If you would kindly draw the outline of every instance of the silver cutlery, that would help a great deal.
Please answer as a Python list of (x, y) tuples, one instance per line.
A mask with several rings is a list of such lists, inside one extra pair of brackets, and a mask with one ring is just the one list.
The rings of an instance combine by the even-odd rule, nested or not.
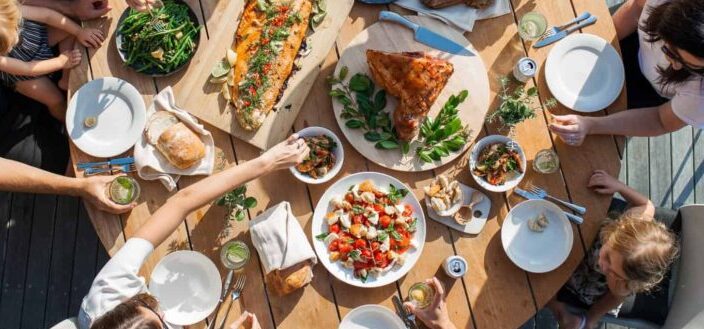
[(582, 206), (559, 199), (554, 197), (550, 195), (543, 189), (532, 185), (528, 185), (528, 191), (539, 197), (543, 199), (548, 199), (552, 201), (556, 202), (572, 210), (573, 210), (582, 215), (586, 214), (586, 208)]
[(218, 329), (223, 329), (225, 325), (232, 306), (236, 300), (240, 297), (243, 291), (246, 280), (246, 274), (241, 274), (243, 275), (238, 276), (237, 280), (234, 285), (231, 295), (231, 301), (229, 305), (224, 319)]
[(76, 168), (83, 169), (94, 167), (101, 167), (117, 165), (133, 164), (134, 162), (134, 158), (132, 157), (125, 157), (123, 158), (113, 159), (108, 161), (96, 162), (92, 162), (78, 163)]
[(597, 16), (591, 16), (584, 20), (573, 26), (559, 32), (551, 36), (546, 37), (537, 41), (533, 46), (535, 48), (540, 48), (549, 45), (558, 41), (564, 38), (573, 32), (590, 25), (594, 24), (597, 20)]
[[(513, 192), (526, 199), (531, 200), (541, 200), (543, 199), (539, 197), (530, 192), (523, 190), (519, 188), (514, 188)], [(573, 214), (568, 212), (563, 211), (567, 218), (577, 224), (582, 224), (584, 220), (582, 217)]]
[(417, 326), (415, 324), (415, 317), (407, 312), (402, 302), (398, 296), (394, 295), (392, 298), (392, 302), (393, 302), (399, 316), (402, 320), (408, 329), (417, 329)]
[(211, 329), (215, 327), (215, 323), (218, 315), (219, 310), (222, 304), (226, 298), (228, 294), (232, 279), (234, 272), (234, 270), (230, 270), (227, 275), (222, 287), (222, 290), (220, 298), (214, 312), (213, 318), (207, 328)]
[(388, 11), (381, 11), (379, 15), (379, 20), (394, 22), (404, 26), (414, 31), (414, 37), (416, 41), (436, 49), (453, 54), (467, 56), (473, 56), (474, 54), (463, 46), (450, 39), (411, 21), (396, 13)]
[(87, 168), (83, 171), (85, 176), (90, 176), (102, 174), (112, 174), (116, 172), (119, 173), (128, 173), (136, 171), (136, 166), (133, 164), (126, 164), (124, 165), (114, 166), (103, 168)]
[(577, 23), (590, 17), (591, 15), (589, 12), (585, 12), (568, 22), (562, 25), (558, 26), (554, 26), (548, 29), (540, 38), (541, 39), (545, 39), (543, 38), (549, 37), (558, 33), (566, 28), (571, 26)]

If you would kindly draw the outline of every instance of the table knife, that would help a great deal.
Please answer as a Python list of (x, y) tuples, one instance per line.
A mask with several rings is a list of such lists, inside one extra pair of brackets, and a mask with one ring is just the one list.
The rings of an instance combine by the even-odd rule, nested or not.
[(568, 35), (575, 31), (585, 27), (593, 24), (597, 21), (597, 17), (592, 15), (588, 18), (573, 26), (559, 32), (551, 36), (549, 36), (536, 42), (533, 46), (535, 48), (540, 48), (549, 45), (558, 41), (564, 38)]
[(223, 284), (221, 295), (221, 296), (215, 309), (213, 317), (208, 327), (208, 329), (214, 329), (219, 310), (222, 305), (228, 294), (231, 282), (233, 277), (234, 271), (235, 270), (230, 270)]
[(448, 53), (465, 56), (473, 56), (474, 54), (463, 46), (450, 39), (411, 21), (396, 13), (388, 11), (380, 11), (379, 20), (391, 21), (402, 25), (414, 31), (414, 37), (416, 41), (431, 47)]
[(86, 168), (106, 166), (121, 165), (125, 165), (134, 163), (134, 158), (132, 157), (126, 157), (124, 158), (112, 159), (112, 160), (100, 162), (95, 162), (79, 163), (77, 164), (77, 168), (82, 169), (86, 169)]
[(398, 296), (394, 295), (392, 298), (392, 302), (393, 302), (399, 316), (402, 320), (408, 329), (417, 329), (417, 326), (415, 325), (415, 321), (412, 317), (412, 315), (409, 315), (406, 310), (403, 304)]
[[(524, 198), (530, 200), (544, 200), (539, 197), (527, 191), (523, 190), (519, 188), (515, 188), (513, 192)], [(567, 217), (569, 219), (575, 223), (580, 225), (582, 224), (584, 220), (582, 217), (563, 211), (563, 212)]]

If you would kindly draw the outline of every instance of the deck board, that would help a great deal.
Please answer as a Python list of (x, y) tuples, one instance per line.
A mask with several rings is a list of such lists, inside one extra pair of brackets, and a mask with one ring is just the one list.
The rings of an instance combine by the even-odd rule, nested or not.
[(671, 146), (672, 174), (671, 178), (672, 204), (672, 208), (678, 208), (685, 204), (690, 204), (694, 203), (694, 167), (693, 140), (694, 128), (688, 126), (678, 131), (671, 134)]
[(650, 199), (654, 202), (656, 206), (665, 207), (672, 207), (671, 189), (670, 188), (672, 176), (671, 145), (671, 134), (655, 137), (651, 137), (649, 140), (650, 176)]

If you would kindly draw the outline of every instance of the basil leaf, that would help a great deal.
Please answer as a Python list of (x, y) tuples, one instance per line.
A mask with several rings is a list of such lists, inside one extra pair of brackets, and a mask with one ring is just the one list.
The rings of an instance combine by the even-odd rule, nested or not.
[(345, 125), (349, 128), (354, 129), (360, 128), (360, 127), (364, 126), (364, 122), (361, 121), (356, 119), (349, 119), (351, 120), (346, 121)]
[(345, 80), (346, 76), (347, 77), (349, 70), (347, 66), (343, 66), (340, 70), (339, 75), (339, 80)]
[(379, 91), (375, 94), (374, 100), (375, 108), (379, 111), (383, 110), (386, 106), (386, 93), (383, 89)]
[(365, 75), (361, 73), (357, 73), (350, 79), (349, 84), (349, 88), (353, 91), (362, 93), (366, 93), (372, 87), (372, 82), (370, 78)]
[(322, 241), (327, 237), (329, 233), (325, 232), (323, 232), (315, 236), (315, 239)]
[(244, 200), (244, 204), (243, 206), (248, 209), (249, 209), (253, 208), (257, 206), (257, 202), (256, 198), (252, 197), (249, 197)]
[(235, 219), (238, 221), (242, 221), (244, 219), (245, 215), (243, 211), (237, 211), (235, 215)]
[(459, 95), (458, 98), (460, 103), (464, 102), (468, 95), (469, 94), (467, 90), (462, 90)]
[(233, 190), (233, 193), (236, 195), (240, 195), (245, 194), (247, 190), (246, 185), (242, 185)]
[(392, 238), (397, 241), (399, 241), (403, 240), (403, 236), (401, 236), (398, 232), (394, 231), (392, 231), (391, 234)]
[(434, 153), (437, 153), (440, 157), (444, 157), (449, 156), (449, 154), (448, 149), (441, 145), (436, 145), (434, 148)]
[(461, 129), (462, 125), (462, 123), (459, 117), (454, 117), (444, 128), (444, 136), (448, 137), (452, 135)]
[(365, 139), (371, 142), (376, 142), (381, 140), (382, 139), (380, 135), (380, 134), (374, 131), (369, 131), (364, 134)]
[(404, 155), (409, 153), (410, 149), (410, 143), (408, 142), (404, 142), (401, 144), (402, 150), (402, 152)]
[(375, 144), (375, 147), (379, 149), (386, 149), (386, 150), (390, 149), (394, 149), (399, 148), (400, 145), (397, 142), (389, 140), (382, 140), (384, 141), (380, 141)]
[(336, 97), (346, 96), (346, 94), (343, 90), (339, 89), (334, 89), (329, 92), (329, 95), (332, 97), (338, 98)]

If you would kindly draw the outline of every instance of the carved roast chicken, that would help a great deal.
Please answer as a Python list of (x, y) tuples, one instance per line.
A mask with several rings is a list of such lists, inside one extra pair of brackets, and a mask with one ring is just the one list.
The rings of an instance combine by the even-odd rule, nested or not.
[(421, 52), (388, 53), (374, 50), (366, 50), (367, 60), (374, 81), (389, 94), (399, 99), (399, 104), (392, 115), (398, 139), (408, 142), (416, 136), (420, 125), (427, 115), (431, 107), (448, 81), (454, 70), (453, 65), (446, 60), (435, 58)]
[(246, 130), (257, 130), (275, 105), (292, 71), (295, 59), (306, 33), (312, 8), (312, 0), (273, 0), (265, 1), (249, 0), (246, 6), (237, 30), (234, 49), (237, 54), (234, 73), (234, 85), (230, 90), (238, 122)]

